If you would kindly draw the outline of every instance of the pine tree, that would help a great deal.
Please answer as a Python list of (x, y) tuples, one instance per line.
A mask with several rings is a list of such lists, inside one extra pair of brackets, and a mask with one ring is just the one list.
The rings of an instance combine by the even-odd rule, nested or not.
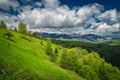
[(15, 27), (14, 31), (18, 32), (17, 31), (17, 28)]
[(58, 51), (58, 50), (59, 49), (55, 48), (55, 52), (57, 55)]

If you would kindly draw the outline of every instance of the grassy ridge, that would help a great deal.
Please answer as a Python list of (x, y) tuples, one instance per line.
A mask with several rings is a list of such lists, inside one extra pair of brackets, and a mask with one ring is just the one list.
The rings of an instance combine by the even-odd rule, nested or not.
[[(43, 41), (43, 45), (40, 45), (40, 42), (41, 40), (28, 36), (25, 37), (32, 40), (33, 41), (28, 41), (27, 39), (23, 39), (20, 34), (16, 32), (10, 31), (14, 35), (12, 39), (14, 41), (11, 41), (7, 39), (3, 36), (7, 31), (7, 30), (0, 29), (0, 80), (34, 80), (83, 80), (85, 79), (81, 77), (75, 73), (71, 71), (63, 69), (50, 61), (49, 56), (48, 57), (45, 53), (45, 49), (46, 41), (42, 40)], [(57, 45), (52, 44), (52, 46), (53, 48), (57, 46)]]

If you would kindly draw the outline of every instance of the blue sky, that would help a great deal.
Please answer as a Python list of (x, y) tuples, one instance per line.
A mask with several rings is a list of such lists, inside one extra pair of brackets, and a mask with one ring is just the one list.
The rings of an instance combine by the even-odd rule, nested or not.
[(1, 20), (5, 21), (8, 27), (14, 29), (15, 26), (16, 28), (20, 20), (24, 21), (27, 25), (29, 31), (47, 32), (51, 33), (72, 34), (74, 33), (83, 35), (84, 34), (95, 34), (103, 36), (120, 37), (120, 13), (119, 0), (116, 1), (112, 0), (70, 0), (0, 0), (0, 20)]
[(115, 8), (120, 11), (120, 7), (119, 6), (120, 0), (108, 0), (110, 1), (106, 0), (61, 0), (62, 4), (66, 4), (69, 5), (70, 8), (73, 8), (75, 6), (82, 6), (88, 4), (97, 3), (102, 5), (106, 8), (104, 9), (114, 9)]

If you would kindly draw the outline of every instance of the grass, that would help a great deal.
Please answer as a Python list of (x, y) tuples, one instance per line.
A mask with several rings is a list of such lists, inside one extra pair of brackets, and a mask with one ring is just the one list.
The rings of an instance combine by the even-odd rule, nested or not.
[[(45, 49), (46, 41), (45, 41), (41, 39), (37, 39), (33, 37), (28, 36), (24, 36), (28, 39), (33, 40), (31, 41), (27, 40), (21, 37), (21, 34), (13, 31), (9, 31), (14, 35), (12, 39), (16, 42), (11, 41), (7, 39), (3, 36), (7, 31), (7, 30), (0, 29), (0, 80), (86, 80), (74, 72), (67, 70), (63, 69), (57, 65), (51, 62), (49, 56), (45, 54)], [(57, 45), (52, 44), (52, 46), (55, 50), (55, 47), (60, 47)], [(40, 41), (43, 41), (43, 45), (40, 44)], [(60, 52), (62, 52), (61, 50)]]

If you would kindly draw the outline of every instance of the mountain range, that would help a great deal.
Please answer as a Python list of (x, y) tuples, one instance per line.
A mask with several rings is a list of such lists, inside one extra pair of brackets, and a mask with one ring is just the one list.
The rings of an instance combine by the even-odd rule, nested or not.
[(45, 38), (49, 38), (58, 39), (62, 38), (65, 39), (72, 39), (85, 40), (95, 42), (103, 40), (104, 40), (108, 39), (105, 37), (93, 34), (86, 34), (82, 35), (78, 34), (64, 34), (52, 33), (48, 33), (42, 32), (44, 33), (39, 32), (35, 32), (34, 31), (35, 35), (41, 36)]

